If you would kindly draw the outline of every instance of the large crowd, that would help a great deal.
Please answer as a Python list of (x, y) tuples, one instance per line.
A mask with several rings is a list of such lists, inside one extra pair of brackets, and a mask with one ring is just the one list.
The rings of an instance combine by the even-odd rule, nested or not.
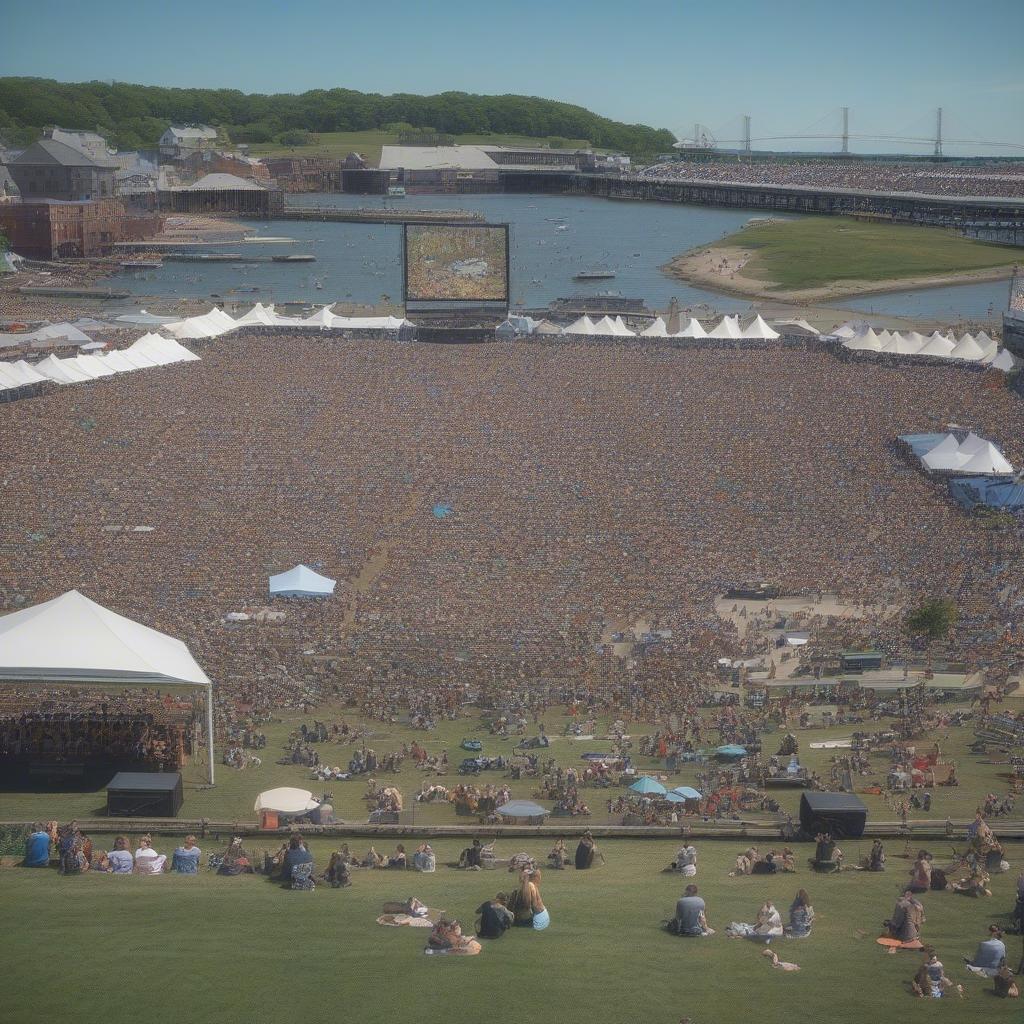
[[(896, 435), (962, 423), (996, 440), (1016, 465), (1024, 459), (1024, 411), (1013, 393), (945, 367), (846, 366), (825, 352), (681, 350), (575, 346), (408, 346), (235, 335), (203, 351), (203, 362), (61, 390), (0, 408), (0, 542), (7, 570), (0, 581), (0, 607), (12, 611), (76, 587), (101, 604), (184, 640), (217, 686), (218, 721), (237, 741), (280, 706), (305, 709), (331, 699), (352, 700), (364, 715), (385, 719), (409, 713), (426, 727), (479, 695), (525, 707), (577, 700), (656, 720), (714, 681), (717, 659), (742, 657), (751, 642), (715, 612), (715, 598), (746, 581), (771, 580), (789, 592), (833, 592), (864, 609), (861, 619), (844, 620), (845, 637), (900, 655), (907, 644), (898, 610), (939, 594), (955, 597), (962, 615), (948, 642), (949, 659), (1004, 674), (1021, 660), (1024, 624), (1019, 532), (982, 530), (894, 448)], [(227, 614), (266, 608), (268, 576), (302, 562), (340, 581), (330, 600), (275, 600), (281, 621), (226, 621)], [(608, 635), (643, 619), (654, 638), (628, 659), (614, 656)], [(453, 510), (441, 521), (430, 512), (439, 501)]]
[(755, 159), (705, 160), (683, 159), (641, 167), (636, 172), (638, 177), (649, 179), (784, 185), (791, 185), (827, 189), (848, 189), (887, 192), (907, 192), (953, 196), (973, 196), (1024, 197), (1024, 161), (962, 163), (913, 161), (875, 161), (856, 159), (771, 160)]

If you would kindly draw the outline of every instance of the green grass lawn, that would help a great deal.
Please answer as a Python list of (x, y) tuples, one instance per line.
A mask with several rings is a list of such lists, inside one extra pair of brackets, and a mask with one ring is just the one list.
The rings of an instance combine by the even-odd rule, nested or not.
[[(543, 934), (516, 928), (474, 958), (425, 958), (426, 930), (382, 928), (374, 923), (383, 901), (414, 895), (456, 916), (472, 931), (475, 907), (513, 881), (505, 870), (463, 873), (440, 865), (435, 875), (356, 870), (350, 889), (287, 893), (260, 876), (62, 877), (53, 871), (4, 868), (0, 874), (4, 927), (0, 932), (0, 953), (6, 966), (0, 1019), (9, 1024), (68, 1018), (98, 1024), (144, 1021), (148, 1024), (355, 1020), (364, 1024), (414, 1020), (503, 1024), (544, 1019), (563, 1024), (675, 1024), (686, 1014), (697, 1024), (857, 1024), (892, 1021), (1020, 1022), (1021, 1005), (990, 996), (991, 983), (968, 975), (960, 961), (1012, 907), (1013, 882), (1024, 849), (1011, 849), (1012, 872), (993, 879), (993, 899), (973, 900), (949, 892), (926, 894), (924, 939), (936, 946), (948, 975), (967, 989), (968, 1002), (914, 1000), (906, 985), (920, 962), (920, 953), (889, 954), (874, 942), (909, 866), (892, 842), (887, 873), (822, 877), (808, 871), (802, 846), (797, 875), (727, 878), (740, 843), (699, 841), (699, 886), (717, 935), (703, 940), (674, 938), (659, 929), (684, 887), (680, 877), (661, 873), (676, 850), (674, 841), (601, 842), (608, 863), (588, 873), (544, 871), (542, 889), (553, 923)], [(798, 886), (807, 887), (818, 916), (810, 939), (775, 941), (780, 957), (800, 964), (799, 974), (772, 970), (752, 942), (725, 938), (721, 931), (730, 920), (752, 921), (762, 900), (770, 897), (784, 914)], [(455, 858), (463, 842), (438, 842), (439, 861)], [(311, 841), (318, 870), (326, 863), (329, 840)], [(533, 856), (545, 858), (548, 843), (528, 840), (520, 844)], [(866, 852), (868, 843), (843, 843), (850, 862)], [(1007, 937), (1014, 963), (1020, 955), (1020, 938)], [(498, 853), (507, 857), (520, 846), (499, 840)], [(157, 837), (156, 848), (167, 852), (174, 841)]]
[(823, 287), (842, 281), (883, 281), (1012, 266), (1015, 256), (1008, 248), (967, 239), (944, 229), (861, 221), (843, 217), (805, 217), (749, 226), (714, 243), (718, 247), (734, 246), (757, 251), (741, 272), (745, 276), (771, 283), (780, 290)]
[[(278, 142), (250, 145), (249, 152), (254, 156), (325, 157), (340, 159), (352, 152), (360, 152), (372, 167), (379, 164), (382, 146), (398, 144), (398, 135), (380, 130), (369, 130), (358, 132), (317, 133), (310, 144), (303, 146), (286, 146)], [(466, 134), (455, 136), (457, 144), (474, 144), (522, 147), (547, 146), (547, 140), (524, 136), (492, 134), (485, 135)], [(569, 148), (584, 148), (590, 145), (586, 140), (569, 140)]]
[[(253, 805), (258, 792), (278, 786), (298, 786), (312, 790), (318, 797), (324, 788), (333, 793), (337, 816), (348, 822), (366, 822), (365, 778), (346, 782), (317, 783), (306, 768), (275, 764), (289, 733), (315, 717), (328, 723), (344, 718), (352, 725), (360, 719), (351, 709), (326, 707), (306, 716), (292, 710), (263, 728), (268, 740), (261, 767), (241, 770), (217, 765), (217, 786), (207, 789), (204, 753), (186, 767), (183, 818), (255, 821)], [(970, 727), (951, 729), (927, 740), (939, 740), (943, 753), (956, 761), (961, 784), (958, 788), (936, 788), (930, 814), (915, 810), (911, 817), (970, 818), (986, 792), (1007, 792), (1006, 766), (981, 764), (982, 759), (966, 750), (974, 738)], [(481, 738), (485, 755), (509, 754), (515, 741), (487, 736), (476, 713), (455, 721), (442, 722), (430, 733), (370, 720), (374, 735), (365, 742), (380, 755), (399, 748), (403, 741), (417, 740), (433, 755), (446, 749), (452, 766), (447, 778), (436, 780), (452, 787), (459, 779), (454, 770), (466, 753), (458, 748), (463, 737)], [(0, 792), (0, 820), (67, 819), (100, 815), (106, 802), (104, 789), (91, 792)], [(451, 804), (415, 804), (412, 799), (425, 776), (408, 761), (396, 775), (375, 772), (379, 781), (398, 785), (405, 797), (407, 814), (403, 821), (419, 824), (460, 824)], [(852, 726), (798, 731), (801, 762), (827, 778), (831, 751), (810, 750), (810, 744), (820, 739), (851, 736)], [(564, 766), (582, 766), (581, 754), (588, 751), (609, 751), (612, 743), (599, 739), (576, 742), (558, 737), (546, 753)], [(584, 789), (596, 823), (608, 821), (604, 801), (624, 790)], [(347, 766), (353, 747), (327, 743), (317, 748), (325, 764)], [(892, 820), (894, 816), (882, 797), (863, 795), (873, 819)], [(772, 791), (785, 810), (796, 815), (800, 790), (783, 789)], [(546, 729), (552, 737), (561, 733), (569, 719), (558, 709), (545, 716)], [(697, 768), (685, 764), (672, 785), (696, 785)], [(511, 784), (514, 797), (533, 797), (535, 783), (528, 779)], [(878, 775), (863, 782), (883, 781), (888, 759), (880, 754), (873, 759)], [(655, 771), (664, 766), (657, 760), (634, 756), (638, 769)], [(503, 773), (489, 770), (478, 777), (480, 783), (503, 781)], [(765, 751), (774, 754), (781, 734), (765, 736)], [(1015, 711), (1024, 706), (1024, 697), (1013, 696), (1005, 704)], [(630, 728), (637, 738), (650, 728), (634, 723)], [(610, 719), (599, 718), (599, 736), (606, 732)]]

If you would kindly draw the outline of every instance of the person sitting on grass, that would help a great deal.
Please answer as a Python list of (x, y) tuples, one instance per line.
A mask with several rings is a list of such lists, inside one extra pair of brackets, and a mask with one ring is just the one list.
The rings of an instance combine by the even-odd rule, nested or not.
[(407, 867), (407, 856), (403, 844), (398, 844), (394, 855), (387, 860), (385, 867), (389, 869), (396, 869), (405, 870)]
[(917, 857), (911, 870), (911, 881), (908, 889), (915, 893), (922, 893), (930, 891), (932, 874), (931, 857), (925, 850), (919, 850)]
[(188, 835), (181, 846), (175, 849), (172, 858), (171, 871), (175, 873), (188, 874), (197, 874), (199, 862), (201, 857), (201, 850), (196, 843), (196, 836)]
[[(241, 838), (236, 836), (232, 838), (219, 866), (217, 874), (227, 876), (236, 876), (245, 873), (250, 874), (254, 871), (251, 861), (243, 847)], [(281, 861), (283, 861), (284, 854), (282, 852)]]
[(555, 869), (559, 870), (563, 869), (571, 862), (566, 850), (565, 839), (559, 838), (555, 843), (548, 855), (549, 866)]
[(301, 834), (295, 833), (290, 837), (287, 851), (282, 861), (279, 880), (290, 886), (293, 878), (293, 869), (300, 864), (313, 864), (313, 858)]
[(590, 869), (593, 865), (595, 856), (600, 857), (602, 864), (606, 863), (603, 855), (597, 848), (591, 833), (588, 829), (583, 835), (577, 846), (575, 854), (575, 869), (580, 870)]
[(789, 909), (790, 922), (786, 930), (789, 936), (795, 938), (801, 938), (809, 936), (814, 918), (814, 911), (806, 890), (801, 888), (797, 893), (795, 898)]
[(505, 893), (499, 892), (494, 899), (486, 901), (475, 911), (480, 917), (477, 933), (479, 938), (500, 938), (504, 933), (514, 922), (514, 915), (508, 908), (508, 898)]
[(995, 925), (989, 925), (989, 938), (980, 942), (972, 960), (964, 956), (964, 962), (968, 971), (977, 975), (991, 978), (997, 974), (1001, 964), (1006, 960), (1006, 948), (1002, 938), (1003, 934), (1001, 929)]
[(374, 845), (372, 844), (362, 862), (362, 866), (366, 868), (378, 868), (382, 866), (385, 861), (382, 855), (377, 852)]
[(960, 894), (975, 898), (991, 896), (992, 892), (988, 887), (990, 878), (987, 872), (982, 869), (980, 865), (976, 865), (970, 876), (962, 878), (950, 886), (952, 890)]
[(135, 869), (137, 874), (146, 875), (155, 875), (163, 872), (167, 858), (153, 849), (151, 837), (147, 834), (141, 837), (138, 848), (135, 854)]
[(482, 867), (483, 848), (480, 839), (473, 839), (471, 847), (464, 849), (460, 855), (458, 867), (470, 870), (480, 870)]
[(62, 851), (59, 864), (59, 873), (64, 875), (79, 874), (89, 869), (90, 864), (84, 850), (84, 841), (76, 829), (75, 833), (66, 838), (62, 845)]
[(781, 916), (770, 900), (766, 900), (760, 909), (754, 924), (732, 922), (726, 929), (726, 934), (732, 937), (741, 937), (768, 943), (774, 938), (782, 936), (784, 932)]
[(896, 939), (903, 943), (913, 942), (920, 940), (921, 928), (926, 919), (923, 906), (916, 898), (913, 892), (908, 887), (897, 902), (891, 918), (885, 922), (889, 937)]
[(26, 839), (23, 866), (28, 867), (49, 867), (51, 840), (50, 834), (41, 822), (36, 822), (31, 833)]
[(1008, 968), (1005, 958), (1000, 965), (998, 970), (993, 979), (995, 995), (1002, 998), (1015, 998), (1019, 997), (1019, 988), (1017, 984), (1013, 979), (1013, 972)]
[(433, 950), (449, 952), (476, 953), (480, 952), (480, 945), (474, 938), (463, 935), (461, 926), (457, 920), (446, 920), (442, 918), (433, 928), (428, 940), (428, 948)]
[(351, 880), (347, 856), (341, 851), (334, 851), (331, 856), (327, 868), (324, 873), (323, 878), (331, 887), (336, 888), (351, 886)]
[(962, 998), (963, 994), (962, 987), (953, 983), (944, 973), (944, 967), (934, 950), (927, 950), (925, 961), (915, 975), (911, 983), (911, 989), (914, 995), (920, 998), (942, 998), (949, 989), (955, 989)]
[(429, 843), (426, 842), (421, 844), (413, 854), (413, 865), (416, 870), (427, 873), (436, 872), (436, 856)]
[(884, 846), (880, 839), (875, 839), (868, 857), (867, 870), (875, 872), (880, 872), (885, 870), (885, 859)]
[(820, 872), (826, 873), (839, 872), (842, 868), (843, 854), (834, 841), (830, 833), (819, 833), (816, 837), (816, 846), (814, 858), (810, 862), (813, 869)]
[(686, 887), (684, 895), (677, 901), (675, 916), (670, 925), (670, 931), (680, 936), (707, 937), (715, 934), (708, 924), (705, 900), (698, 895), (698, 888), (695, 884), (691, 884)]
[(114, 849), (107, 854), (108, 871), (115, 874), (132, 874), (134, 869), (134, 858), (128, 847), (128, 841), (125, 836), (120, 835), (115, 838)]
[(695, 877), (697, 873), (697, 852), (694, 846), (690, 842), (686, 842), (677, 852), (675, 861), (670, 865), (674, 870), (680, 872), (686, 877)]

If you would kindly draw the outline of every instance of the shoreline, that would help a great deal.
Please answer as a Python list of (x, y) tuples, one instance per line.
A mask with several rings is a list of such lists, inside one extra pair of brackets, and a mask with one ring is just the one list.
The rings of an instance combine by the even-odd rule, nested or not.
[(897, 292), (920, 290), (1011, 279), (1014, 263), (998, 267), (919, 277), (895, 278), (876, 281), (850, 280), (806, 289), (777, 289), (769, 282), (745, 276), (740, 272), (754, 254), (752, 250), (737, 246), (710, 247), (703, 245), (674, 257), (660, 268), (667, 275), (690, 284), (741, 297), (796, 304), (818, 304), (839, 299)]

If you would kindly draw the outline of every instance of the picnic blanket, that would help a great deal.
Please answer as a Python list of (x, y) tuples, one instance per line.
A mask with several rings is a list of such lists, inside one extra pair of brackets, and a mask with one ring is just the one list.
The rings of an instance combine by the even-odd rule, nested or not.
[[(421, 927), (432, 928), (436, 922), (427, 917), (414, 917), (404, 912), (402, 913), (388, 913), (378, 916), (377, 923), (384, 926), (397, 927), (402, 926)], [(437, 912), (439, 917), (441, 912)]]
[(920, 950), (924, 948), (923, 943), (919, 940), (913, 940), (906, 942), (887, 936), (881, 936), (875, 940), (880, 945), (888, 947), (893, 950), (897, 949), (916, 950)]
[(455, 955), (458, 956), (471, 956), (478, 955), (481, 951), (481, 944), (472, 939), (468, 944), (457, 948), (445, 949), (434, 948), (427, 946), (424, 950), (424, 955), (437, 956)]

